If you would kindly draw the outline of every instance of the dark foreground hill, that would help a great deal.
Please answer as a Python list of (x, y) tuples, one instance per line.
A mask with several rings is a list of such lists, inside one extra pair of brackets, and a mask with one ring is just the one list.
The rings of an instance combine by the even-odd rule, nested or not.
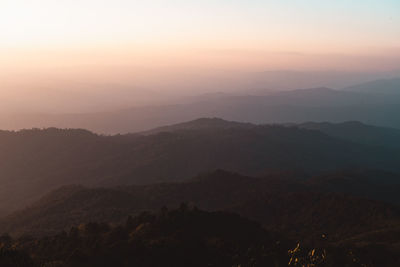
[(37, 129), (14, 132), (0, 131), (0, 215), (32, 202), (42, 195), (62, 185), (73, 184), (100, 186), (139, 184), (148, 184), (156, 182), (182, 181), (199, 173), (219, 168), (242, 173), (248, 175), (261, 175), (272, 170), (301, 170), (307, 173), (316, 173), (349, 167), (365, 167), (394, 171), (399, 170), (400, 151), (382, 147), (370, 146), (332, 137), (318, 131), (275, 125), (233, 124), (222, 120), (217, 122), (209, 120), (209, 127), (183, 129), (144, 135), (136, 134), (108, 136), (97, 135), (84, 130)]
[[(66, 186), (52, 192), (24, 210), (16, 212), (0, 221), (0, 230), (16, 235), (29, 234), (39, 235), (52, 234), (76, 225), (93, 221), (118, 223), (124, 220), (127, 215), (135, 215), (145, 211), (156, 211), (165, 206), (176, 209), (182, 202), (190, 203), (200, 208), (212, 211), (220, 210), (233, 211), (260, 222), (270, 229), (285, 233), (296, 238), (311, 239), (324, 234), (338, 240), (366, 232), (391, 226), (393, 222), (400, 221), (400, 210), (397, 206), (381, 201), (389, 199), (399, 201), (398, 190), (389, 191), (393, 184), (385, 184), (384, 176), (378, 172), (347, 172), (347, 180), (342, 181), (343, 173), (335, 174), (309, 179), (295, 179), (295, 174), (277, 174), (262, 178), (254, 178), (223, 171), (218, 171), (202, 175), (188, 182), (106, 188), (88, 188), (80, 186)], [(382, 178), (375, 181), (368, 180), (368, 175)], [(387, 191), (387, 195), (382, 197), (378, 194), (382, 189)], [(336, 183), (330, 184), (325, 177), (331, 177), (330, 181), (337, 178)], [(344, 192), (342, 188), (347, 186), (352, 189)], [(356, 190), (352, 184), (360, 187)]]
[[(50, 193), (29, 207), (0, 220), (0, 231), (12, 233), (13, 238), (6, 234), (0, 235), (0, 266), (198, 266), (367, 266), (371, 267), (396, 266), (400, 263), (400, 207), (386, 201), (399, 202), (399, 175), (382, 171), (348, 170), (308, 178), (303, 173), (285, 172), (274, 172), (264, 177), (254, 178), (220, 170), (203, 174), (185, 182), (148, 185), (122, 186), (107, 188), (89, 188), (81, 186), (65, 186)], [(208, 211), (199, 211), (197, 207)]]
[(223, 212), (205, 212), (182, 205), (179, 209), (170, 211), (163, 209), (158, 215), (143, 213), (135, 217), (130, 217), (123, 223), (113, 226), (103, 223), (94, 223), (84, 224), (50, 237), (36, 239), (25, 237), (14, 240), (6, 236), (0, 237), (0, 266), (69, 266), (73, 267), (86, 266), (136, 266), (149, 267), (168, 266), (181, 267), (192, 266), (197, 267), (211, 266), (220, 267), (243, 266), (247, 267), (276, 266), (324, 266), (328, 267), (341, 266), (352, 266), (356, 267), (367, 266), (396, 266), (399, 262), (399, 257), (396, 251), (381, 245), (370, 246), (339, 245), (330, 243), (322, 236), (319, 242), (311, 246), (291, 241), (281, 235), (265, 230), (261, 225), (234, 214)]

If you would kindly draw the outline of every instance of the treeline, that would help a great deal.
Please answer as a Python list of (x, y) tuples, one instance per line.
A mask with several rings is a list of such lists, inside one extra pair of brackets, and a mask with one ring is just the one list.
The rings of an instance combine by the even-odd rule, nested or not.
[(368, 250), (352, 247), (336, 246), (328, 243), (325, 236), (321, 236), (321, 240), (319, 244), (313, 247), (303, 247), (301, 242), (289, 240), (282, 235), (265, 230), (261, 225), (235, 214), (224, 212), (207, 212), (182, 204), (179, 209), (171, 210), (164, 208), (158, 213), (154, 214), (145, 212), (135, 217), (129, 217), (124, 224), (116, 225), (111, 225), (104, 223), (87, 223), (52, 236), (41, 238), (22, 236), (14, 240), (9, 235), (3, 235), (0, 239), (0, 267), (17, 266), (66, 266), (76, 267), (83, 266), (127, 266), (154, 267), (164, 266), (185, 267), (189, 266), (196, 267), (212, 266), (219, 267), (296, 266), (380, 266), (396, 266), (400, 263), (399, 256), (379, 248), (372, 248)]
[(84, 223), (93, 222), (122, 223), (128, 215), (137, 215), (144, 211), (157, 212), (160, 207), (177, 208), (182, 202), (191, 203), (201, 209), (209, 211), (230, 211), (257, 221), (270, 229), (283, 232), (295, 239), (312, 239), (324, 233), (330, 236), (330, 240), (341, 240), (355, 235), (389, 227), (400, 222), (400, 208), (393, 204), (389, 204), (383, 201), (390, 200), (400, 204), (399, 185), (393, 184), (392, 180), (399, 179), (399, 175), (386, 174), (385, 172), (369, 172), (349, 171), (329, 174), (311, 179), (303, 179), (300, 173), (277, 173), (261, 178), (249, 177), (221, 170), (212, 172), (202, 174), (187, 182), (179, 183), (167, 183), (139, 186), (121, 186), (109, 188), (93, 188), (78, 186), (65, 186), (53, 191), (28, 207), (0, 220), (0, 234), (7, 232), (15, 236), (28, 233), (36, 236), (53, 235), (65, 229)]

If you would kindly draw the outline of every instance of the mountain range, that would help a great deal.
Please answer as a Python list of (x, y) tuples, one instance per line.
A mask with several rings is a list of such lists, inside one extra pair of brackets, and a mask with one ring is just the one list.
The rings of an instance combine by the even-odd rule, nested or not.
[(347, 121), (359, 121), (363, 123), (394, 128), (400, 128), (400, 118), (396, 115), (400, 113), (400, 91), (398, 79), (385, 79), (357, 85), (339, 90), (322, 87), (284, 91), (269, 91), (263, 92), (259, 90), (250, 94), (241, 92), (210, 94), (183, 98), (167, 104), (158, 104), (90, 113), (34, 114), (0, 114), (0, 129), (16, 129), (38, 127), (83, 128), (99, 133), (112, 134), (146, 131), (161, 125), (173, 124), (202, 117), (217, 117), (229, 120), (259, 124), (272, 123), (302, 123), (308, 121), (337, 123)]
[(376, 80), (356, 85), (355, 85), (345, 88), (345, 90), (359, 92), (381, 94), (396, 95), (400, 94), (400, 78), (394, 78), (390, 79), (384, 79)]
[[(14, 132), (0, 131), (1, 193), (0, 211), (4, 214), (25, 206), (51, 190), (63, 185), (78, 184), (89, 186), (108, 186), (183, 181), (202, 172), (217, 169), (222, 169), (256, 176), (279, 170), (304, 172), (310, 176), (345, 168), (371, 168), (395, 172), (400, 171), (398, 164), (400, 156), (400, 151), (388, 143), (382, 144), (376, 141), (379, 136), (390, 136), (395, 144), (397, 140), (396, 130), (365, 126), (365, 135), (370, 137), (355, 143), (359, 124), (355, 124), (354, 131), (349, 131), (338, 137), (333, 130), (311, 130), (301, 126), (271, 125), (258, 125), (207, 118), (160, 128), (147, 132), (134, 134), (107, 136), (98, 135), (85, 130), (63, 129), (36, 129)], [(337, 127), (342, 128), (342, 124), (332, 124), (329, 129)]]
[[(199, 251), (205, 251), (204, 260), (210, 266), (230, 266), (241, 263), (245, 266), (291, 266), (291, 261), (312, 262), (323, 259), (325, 266), (396, 266), (400, 262), (398, 240), (400, 233), (400, 169), (398, 164), (400, 157), (400, 131), (394, 128), (373, 126), (356, 121), (338, 123), (316, 122), (273, 124), (256, 124), (226, 120), (219, 118), (201, 118), (130, 134), (100, 135), (87, 130), (50, 128), (0, 132), (0, 265), (9, 266), (48, 266), (100, 266), (136, 264), (143, 266), (160, 266), (160, 261), (152, 258), (156, 255), (180, 266), (194, 266), (193, 257), (199, 257)], [(337, 94), (329, 89), (314, 89), (329, 94)], [(298, 101), (309, 101), (301, 96)]]

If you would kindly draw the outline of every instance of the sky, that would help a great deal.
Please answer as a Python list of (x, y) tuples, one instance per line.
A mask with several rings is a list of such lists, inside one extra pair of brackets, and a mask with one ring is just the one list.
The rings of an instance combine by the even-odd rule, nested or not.
[(204, 0), (200, 1), (186, 0), (35, 0), (0, 0), (0, 82), (3, 88), (20, 88), (38, 85), (52, 87), (56, 84), (63, 88), (71, 83), (132, 83), (132, 79), (140, 87), (154, 87), (169, 81), (164, 77), (180, 77), (197, 73), (234, 72), (256, 72), (273, 70), (379, 72), (400, 70), (400, 1), (396, 0), (263, 0)]
[(0, 47), (2, 56), (8, 58), (7, 64), (12, 64), (14, 56), (26, 57), (37, 52), (49, 61), (63, 53), (67, 53), (66, 64), (75, 64), (73, 55), (82, 58), (82, 62), (93, 60), (97, 53), (106, 53), (104, 61), (123, 60), (124, 56), (130, 55), (129, 60), (138, 59), (137, 64), (147, 65), (146, 59), (155, 57), (159, 58), (159, 65), (168, 64), (178, 57), (178, 61), (196, 54), (207, 54), (207, 58), (240, 57), (245, 58), (264, 53), (298, 56), (304, 54), (314, 55), (325, 54), (340, 54), (381, 56), (399, 52), (400, 46), (400, 2), (396, 0), (338, 0), (332, 1), (310, 0), (282, 0), (278, 1), (260, 0), (204, 0), (200, 1), (184, 0), (152, 0), (146, 1), (124, 0), (1, 0), (0, 5), (0, 24), (1, 40)]

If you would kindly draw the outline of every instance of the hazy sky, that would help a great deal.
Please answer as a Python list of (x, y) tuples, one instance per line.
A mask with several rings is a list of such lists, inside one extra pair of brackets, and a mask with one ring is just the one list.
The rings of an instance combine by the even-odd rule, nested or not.
[(236, 71), (247, 72), (283, 69), (288, 70), (325, 70), (386, 72), (400, 69), (400, 0), (282, 0), (276, 1), (262, 0), (145, 0), (0, 0), (0, 78), (2, 94), (8, 88), (22, 88), (27, 84), (31, 86), (38, 84), (53, 86), (61, 81), (66, 82), (58, 86), (63, 87), (70, 82), (85, 82), (112, 83), (135, 80), (138, 86), (147, 86), (146, 81), (165, 83), (161, 78), (174, 73), (181, 77), (186, 73), (225, 71)]
[[(298, 57), (303, 54), (317, 55), (324, 54), (345, 54), (382, 57), (393, 54), (398, 55), (400, 47), (400, 1), (396, 0), (281, 0), (277, 1), (259, 0), (204, 0), (200, 1), (184, 0), (152, 0), (146, 1), (122, 0), (1, 0), (0, 5), (1, 54), (5, 59), (6, 64), (26, 64), (49, 63), (66, 53), (65, 64), (85, 64), (93, 60), (97, 62), (96, 53), (105, 53), (104, 63), (129, 63), (141, 65), (160, 65), (180, 62), (189, 57), (196, 60), (196, 53), (205, 54), (208, 60), (219, 58), (242, 60), (247, 64), (254, 60), (256, 64), (260, 64), (257, 54), (274, 53), (273, 59), (278, 67), (285, 67), (284, 59)], [(43, 62), (34, 62), (38, 57), (43, 57)], [(274, 66), (273, 62), (265, 65)]]

